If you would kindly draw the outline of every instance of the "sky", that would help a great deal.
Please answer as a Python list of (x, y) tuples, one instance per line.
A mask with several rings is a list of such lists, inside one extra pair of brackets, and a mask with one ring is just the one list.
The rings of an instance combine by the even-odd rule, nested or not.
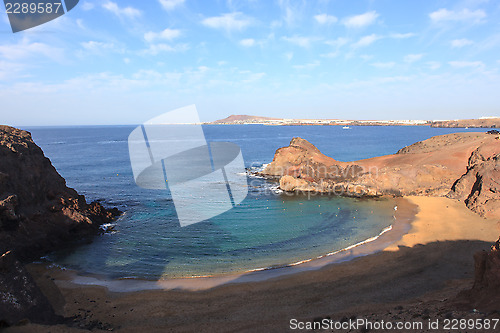
[(367, 0), (352, 1), (342, 0), (143, 0), (81, 0), (74, 9), (53, 21), (25, 31), (12, 33), (3, 4), (0, 11), (0, 123), (16, 126), (138, 124), (171, 110), (191, 104), (196, 105), (202, 121), (210, 121), (236, 114), (244, 114), (287, 118), (365, 119), (416, 119), (435, 120), (500, 116), (500, 1), (492, 0), (433, 1)]

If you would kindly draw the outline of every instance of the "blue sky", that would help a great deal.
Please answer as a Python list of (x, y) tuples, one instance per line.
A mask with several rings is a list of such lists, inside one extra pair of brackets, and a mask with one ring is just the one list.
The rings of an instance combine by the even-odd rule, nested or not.
[(169, 110), (195, 103), (203, 121), (215, 120), (233, 114), (247, 114), (289, 118), (398, 119), (450, 119), (500, 115), (500, 2), (492, 0), (430, 1), (373, 0), (369, 1), (204, 0), (151, 0), (141, 1), (81, 0), (77, 7), (62, 17), (41, 26), (13, 35), (3, 6), (0, 15), (0, 101), (1, 123), (19, 126), (35, 125), (100, 124), (138, 124)]

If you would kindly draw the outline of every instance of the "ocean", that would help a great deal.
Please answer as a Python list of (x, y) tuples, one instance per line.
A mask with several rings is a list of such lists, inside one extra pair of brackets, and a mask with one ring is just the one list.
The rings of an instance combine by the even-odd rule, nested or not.
[[(27, 128), (69, 186), (86, 196), (87, 201), (99, 201), (107, 207), (117, 207), (125, 213), (114, 224), (113, 231), (96, 237), (92, 243), (79, 246), (69, 250), (51, 254), (48, 258), (60, 265), (76, 270), (82, 274), (93, 274), (113, 279), (122, 278), (133, 278), (150, 280), (231, 274), (284, 266), (337, 251), (377, 235), (393, 224), (395, 202), (390, 199), (371, 200), (328, 196), (285, 195), (278, 190), (275, 182), (246, 176), (250, 194), (240, 205), (225, 213), (205, 221), (184, 227), (180, 227), (170, 193), (166, 190), (145, 190), (135, 184), (130, 163), (127, 142), (128, 135), (136, 126), (84, 126), (80, 127), (39, 127)], [(246, 168), (259, 168), (272, 161), (276, 149), (288, 145), (291, 139), (298, 136), (311, 142), (325, 154), (341, 161), (349, 161), (395, 153), (398, 149), (433, 136), (457, 132), (486, 131), (486, 129), (451, 129), (416, 126), (391, 126), (383, 127), (355, 126), (345, 130), (338, 126), (203, 125), (203, 130), (208, 141), (232, 142), (240, 145)]]

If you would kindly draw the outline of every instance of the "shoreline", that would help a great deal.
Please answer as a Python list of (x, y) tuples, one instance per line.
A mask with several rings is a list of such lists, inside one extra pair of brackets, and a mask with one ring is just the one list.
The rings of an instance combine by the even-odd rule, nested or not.
[[(28, 268), (53, 305), (57, 313), (72, 318), (75, 326), (69, 328), (65, 325), (50, 326), (51, 333), (82, 332), (77, 327), (95, 327), (96, 322), (102, 327), (122, 332), (134, 332), (140, 330), (151, 332), (162, 332), (172, 330), (185, 332), (198, 331), (201, 324), (206, 331), (282, 331), (286, 329), (291, 318), (310, 321), (320, 318), (328, 317), (338, 321), (353, 316), (360, 318), (413, 321), (426, 315), (432, 320), (441, 319), (450, 312), (456, 318), (484, 318), (489, 315), (471, 311), (472, 307), (457, 311), (456, 298), (459, 291), (471, 289), (474, 273), (473, 254), (481, 250), (487, 250), (496, 239), (500, 228), (498, 221), (484, 219), (469, 211), (462, 203), (452, 199), (431, 197), (405, 197), (409, 204), (418, 204), (418, 211), (409, 231), (392, 245), (377, 253), (358, 257), (352, 260), (326, 265), (320, 268), (268, 279), (259, 282), (227, 283), (205, 290), (130, 290), (126, 292), (115, 292), (105, 286), (76, 284), (69, 279), (68, 272), (32, 265)], [(8, 328), (5, 332), (38, 332), (49, 327), (35, 324)], [(447, 233), (430, 237), (436, 228), (442, 228)]]
[(398, 242), (409, 231), (418, 211), (418, 206), (412, 203), (404, 197), (394, 198), (397, 208), (394, 215), (394, 221), (382, 230), (379, 234), (342, 249), (333, 251), (320, 256), (276, 267), (265, 267), (239, 273), (230, 273), (211, 276), (199, 276), (154, 280), (132, 278), (110, 279), (94, 274), (79, 274), (78, 271), (61, 267), (53, 263), (33, 263), (32, 266), (44, 266), (54, 274), (58, 276), (58, 284), (65, 287), (78, 286), (98, 286), (107, 288), (111, 292), (136, 292), (152, 290), (181, 290), (194, 291), (205, 290), (228, 284), (237, 284), (258, 282), (281, 278), (299, 273), (322, 269), (326, 266), (350, 261), (360, 257), (367, 256), (383, 251), (390, 245)]

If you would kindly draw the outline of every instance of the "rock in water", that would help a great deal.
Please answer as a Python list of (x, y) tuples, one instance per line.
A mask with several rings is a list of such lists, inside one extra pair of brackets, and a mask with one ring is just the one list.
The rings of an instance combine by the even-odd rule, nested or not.
[(53, 324), (61, 320), (55, 313), (51, 305), (35, 283), (33, 279), (20, 262), (15, 259), (12, 253), (8, 252), (0, 256), (0, 327), (13, 325), (24, 319), (28, 319), (32, 322), (47, 324)]
[(67, 187), (65, 181), (52, 165), (49, 159), (45, 157), (42, 151), (33, 141), (29, 132), (6, 126), (0, 126), (0, 254), (11, 250), (19, 260), (32, 260), (48, 252), (91, 236), (97, 233), (101, 224), (109, 222), (120, 213), (117, 209), (107, 210), (96, 202), (88, 204), (83, 196), (79, 195), (75, 190)]

